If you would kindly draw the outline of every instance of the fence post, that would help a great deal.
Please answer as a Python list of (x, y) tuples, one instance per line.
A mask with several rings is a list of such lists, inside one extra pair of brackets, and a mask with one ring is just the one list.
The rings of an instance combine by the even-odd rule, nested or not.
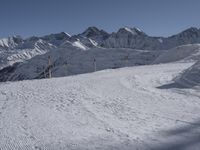
[(50, 79), (52, 77), (51, 70), (51, 56), (48, 56), (48, 65), (49, 77)]
[(94, 72), (96, 72), (96, 59), (94, 58), (93, 62), (94, 68)]
[(46, 71), (44, 65), (43, 68), (44, 78), (46, 78)]
[(66, 76), (68, 75), (68, 69), (67, 71), (68, 67), (68, 63), (67, 60), (64, 64), (64, 69), (66, 69), (65, 77)]

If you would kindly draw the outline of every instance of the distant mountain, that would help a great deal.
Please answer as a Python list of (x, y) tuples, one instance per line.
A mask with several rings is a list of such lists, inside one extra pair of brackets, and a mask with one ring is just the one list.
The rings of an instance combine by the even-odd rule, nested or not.
[(5, 39), (0, 39), (0, 49), (6, 49), (11, 48), (11, 49), (17, 46), (23, 42), (23, 39), (19, 36), (12, 36), (14, 37), (3, 38)]
[(68, 45), (53, 51), (50, 51), (43, 55), (37, 56), (29, 60), (24, 63), (16, 64), (11, 67), (7, 67), (0, 71), (0, 81), (12, 81), (30, 79), (38, 79), (43, 78), (48, 75), (48, 57), (51, 56), (51, 61), (53, 68), (51, 69), (53, 77), (60, 77), (64, 76), (80, 74), (85, 73), (94, 72), (94, 58), (96, 61), (96, 70), (112, 69), (130, 66), (140, 65), (144, 65), (152, 63), (156, 59), (160, 53), (159, 51), (146, 51), (142, 50), (124, 49), (119, 48), (119, 49), (96, 48), (92, 48), (89, 50), (84, 50), (77, 47), (72, 46)]
[(79, 41), (88, 47), (92, 48), (93, 47), (100, 46), (103, 42), (103, 41), (109, 37), (109, 35), (106, 31), (98, 29), (99, 28), (93, 27), (88, 27), (83, 33), (76, 35), (72, 36), (70, 40), (73, 41), (73, 40), (77, 40)]
[[(0, 40), (0, 66), (1, 72), (0, 70), (1, 81), (12, 80), (19, 80), (26, 79), (41, 78), (44, 71), (47, 66), (47, 59), (49, 55), (51, 55), (55, 64), (53, 70), (55, 76), (62, 76), (83, 73), (92, 71), (92, 62), (95, 57), (98, 62), (98, 69), (100, 70), (109, 68), (113, 68), (137, 65), (141, 65), (153, 63), (159, 63), (175, 61), (186, 59), (198, 60), (199, 56), (200, 30), (192, 27), (178, 34), (168, 37), (153, 37), (148, 35), (141, 30), (135, 27), (131, 28), (127, 27), (121, 28), (116, 32), (110, 34), (103, 30), (94, 27), (90, 27), (80, 34), (70, 36), (67, 32), (56, 33), (40, 37), (35, 36), (25, 39), (19, 36), (8, 37)], [(60, 71), (66, 62), (71, 63), (67, 73)], [(127, 61), (120, 61), (122, 60), (129, 60)]]
[(163, 48), (168, 49), (182, 45), (192, 44), (196, 44), (200, 43), (200, 29), (199, 29), (192, 27), (180, 33), (169, 37), (168, 38), (164, 38), (162, 39), (163, 41)]
[(160, 49), (162, 44), (157, 38), (151, 37), (150, 37), (144, 33), (144, 32), (137, 28), (126, 28), (128, 27), (119, 29), (117, 33), (113, 33), (103, 42), (101, 46), (103, 47), (112, 48), (127, 48), (140, 49), (144, 49), (153, 50)]
[(97, 42), (98, 43), (100, 43), (109, 37), (109, 35), (106, 31), (98, 29), (99, 28), (94, 27), (90, 27), (87, 29), (82, 33), (77, 36), (79, 36), (86, 37), (91, 39)]
[(55, 48), (55, 46), (50, 43), (43, 40), (39, 38), (33, 38), (27, 39), (25, 40), (20, 37), (11, 37), (4, 39), (0, 40), (0, 69), (2, 69), (5, 67), (12, 65), (17, 62), (22, 62), (25, 60), (27, 60), (37, 55), (40, 55), (45, 53), (50, 50)]
[(200, 43), (200, 29), (194, 28), (193, 27), (186, 30), (180, 33), (166, 38), (164, 37), (153, 37), (149, 36), (139, 29), (137, 28), (129, 28), (125, 27), (127, 28), (121, 28), (117, 33), (113, 33), (104, 41), (102, 45), (103, 47), (116, 48), (131, 48), (135, 49), (154, 50), (165, 50), (182, 45), (191, 44)]
[(62, 32), (60, 33), (47, 35), (43, 37), (38, 37), (41, 39), (49, 43), (50, 43), (55, 46), (59, 46), (64, 42), (69, 40), (71, 36), (70, 34), (69, 36), (69, 34), (65, 32)]

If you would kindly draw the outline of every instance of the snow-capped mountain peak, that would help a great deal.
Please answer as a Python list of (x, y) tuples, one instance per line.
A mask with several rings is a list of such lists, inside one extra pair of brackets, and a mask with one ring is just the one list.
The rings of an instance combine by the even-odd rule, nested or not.
[(61, 32), (61, 33), (52, 34), (42, 37), (42, 39), (47, 40), (52, 40), (52, 39), (56, 40), (60, 40), (64, 39), (69, 38), (72, 36), (70, 35), (69, 34), (65, 32)]
[(0, 47), (7, 48), (13, 48), (19, 44), (22, 43), (23, 39), (19, 36), (11, 36), (11, 37), (0, 39)]
[(191, 27), (189, 28), (182, 32), (198, 32), (199, 30), (199, 29), (195, 27)]
[[(92, 40), (97, 43), (99, 44), (97, 45), (101, 45), (102, 42), (109, 37), (109, 35), (106, 31), (98, 29), (97, 27), (89, 27), (82, 33), (77, 35), (76, 37), (85, 41), (84, 37), (85, 38), (87, 38)], [(89, 43), (92, 45), (93, 45), (90, 41)]]
[(87, 37), (88, 37), (100, 34), (101, 31), (96, 27), (89, 27), (81, 34), (83, 35)]
[[(164, 51), (171, 49), (170, 54), (170, 55), (175, 56), (176, 52), (179, 55), (176, 57), (170, 57), (170, 60), (184, 57), (190, 54), (191, 57), (187, 57), (187, 60), (191, 59), (195, 59), (195, 60), (199, 58), (199, 50), (198, 46), (186, 46), (181, 48), (182, 50), (178, 47), (177, 50), (172, 49), (180, 45), (196, 44), (200, 43), (200, 30), (196, 28), (190, 28), (180, 33), (170, 37), (155, 37), (149, 36), (139, 29), (134, 27), (133, 28), (127, 27), (120, 28), (117, 32), (110, 34), (102, 30), (95, 27), (88, 27), (87, 30), (80, 34), (71, 36), (65, 32), (38, 37), (34, 36), (23, 40), (20, 36), (15, 36), (7, 38), (0, 40), (0, 62), (1, 60), (0, 69), (8, 67), (18, 62), (22, 62), (23, 63), (26, 59), (26, 64), (33, 57), (37, 55), (44, 55), (48, 52), (54, 51), (57, 57), (59, 49), (63, 49), (61, 56), (65, 55), (67, 53), (66, 57), (77, 54), (75, 62), (80, 59), (79, 52), (86, 58), (89, 57), (84, 55), (91, 53), (91, 57), (94, 57), (93, 51), (99, 53), (101, 56), (109, 58), (110, 56), (107, 57), (107, 50), (112, 53), (120, 54), (119, 58), (118, 55), (116, 60), (125, 59), (120, 56), (126, 55), (124, 49), (138, 49), (142, 51), (144, 50), (148, 50), (150, 54), (143, 56), (146, 58), (141, 60), (140, 64), (144, 64), (143, 62), (149, 61), (154, 62), (157, 55), (162, 52), (160, 50)], [(76, 73), (90, 72), (92, 69), (87, 68), (85, 71), (83, 67), (82, 70), (80, 68)], [(35, 58), (35, 66), (41, 66), (37, 59), (40, 58), (39, 56)], [(123, 49), (123, 52), (116, 53), (116, 49), (119, 50)], [(6, 78), (1, 80), (3, 81), (7, 80), (8, 74), (5, 75)], [(20, 73), (24, 74), (24, 68), (23, 71), (19, 71)], [(162, 60), (166, 60), (163, 54)], [(64, 62), (66, 58), (64, 56), (63, 60)], [(112, 65), (108, 67), (117, 67)], [(74, 70), (73, 69), (71, 73), (72, 75)], [(115, 49), (114, 53), (111, 51)], [(25, 66), (19, 65), (23, 68)], [(86, 60), (82, 60), (83, 63)], [(37, 68), (35, 68), (37, 73)], [(135, 60), (135, 57), (132, 59)], [(32, 66), (32, 63), (29, 64)], [(85, 50), (89, 50), (85, 52)], [(104, 53), (106, 50), (106, 54)], [(75, 68), (79, 68), (78, 66)]]
[(175, 35), (171, 37), (178, 36), (182, 38), (185, 37), (189, 38), (192, 37), (196, 37), (200, 36), (200, 30), (198, 28), (194, 27), (191, 27), (187, 29), (176, 35)]
[(124, 28), (120, 28), (117, 33), (118, 34), (127, 34), (136, 35), (134, 36), (139, 35), (144, 35), (144, 31), (143, 33), (142, 30), (139, 30), (141, 29), (134, 27), (135, 28), (125, 27)]
[(71, 37), (71, 35), (69, 33), (65, 32), (64, 33), (69, 37)]
[(106, 31), (98, 29), (97, 27), (89, 27), (80, 35), (82, 35), (89, 38), (96, 36), (107, 36), (108, 34)]

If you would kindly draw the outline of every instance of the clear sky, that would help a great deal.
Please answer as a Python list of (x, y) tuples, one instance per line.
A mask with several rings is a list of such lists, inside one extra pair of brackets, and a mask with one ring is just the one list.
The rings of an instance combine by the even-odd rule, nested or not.
[(168, 36), (179, 32), (187, 28), (192, 26), (200, 28), (200, 0), (0, 0), (0, 37), (6, 37), (12, 35), (21, 35), (24, 37), (35, 35), (43, 35), (51, 33), (55, 33), (63, 31), (72, 34), (80, 33), (89, 26), (95, 26), (110, 32), (116, 31), (118, 28), (126, 26), (134, 27), (138, 27), (148, 34), (154, 36)]

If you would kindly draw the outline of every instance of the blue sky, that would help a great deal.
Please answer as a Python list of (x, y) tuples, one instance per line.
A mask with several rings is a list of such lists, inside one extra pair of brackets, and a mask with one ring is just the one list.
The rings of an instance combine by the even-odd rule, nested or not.
[(51, 33), (55, 33), (63, 31), (72, 34), (80, 33), (89, 26), (95, 26), (110, 32), (116, 31), (118, 28), (126, 26), (134, 27), (138, 27), (148, 34), (154, 36), (168, 36), (179, 32), (192, 26), (200, 28), (200, 0), (0, 0), (0, 37), (6, 37), (12, 35), (21, 35), (24, 37), (35, 35), (43, 35)]

